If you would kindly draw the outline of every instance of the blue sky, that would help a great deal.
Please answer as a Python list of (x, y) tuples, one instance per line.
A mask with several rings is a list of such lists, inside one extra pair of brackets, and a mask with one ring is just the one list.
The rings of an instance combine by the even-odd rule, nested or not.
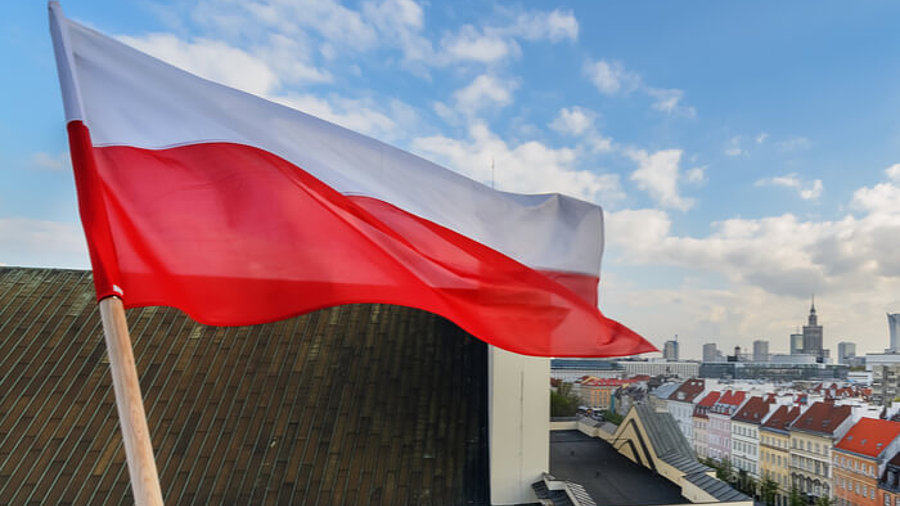
[[(885, 1), (848, 4), (841, 2), (532, 2), (526, 3), (371, 1), (346, 3), (271, 0), (91, 1), (63, 1), (65, 14), (190, 71), (304, 110), (406, 149), (488, 183), (493, 159), (497, 188), (522, 192), (560, 191), (602, 204), (607, 212), (607, 249), (602, 276), (601, 309), (660, 344), (678, 333), (685, 354), (697, 357), (703, 342), (718, 342), (723, 349), (768, 338), (774, 351), (786, 351), (788, 334), (804, 321), (814, 291), (827, 347), (845, 339), (859, 343), (859, 351), (878, 351), (887, 345), (886, 311), (900, 312), (900, 56), (900, 4)], [(43, 2), (13, 2), (0, 20), (0, 56), (7, 66), (0, 96), (0, 264), (88, 267), (77, 216), (72, 178), (67, 165), (65, 130)]]

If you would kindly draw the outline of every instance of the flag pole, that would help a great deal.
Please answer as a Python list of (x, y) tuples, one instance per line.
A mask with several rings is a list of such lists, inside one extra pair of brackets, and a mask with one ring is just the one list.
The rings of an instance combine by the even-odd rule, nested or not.
[[(95, 285), (101, 298), (99, 305), (110, 364), (117, 407), (135, 504), (139, 506), (162, 506), (163, 501), (130, 338), (122, 299), (114, 295), (105, 296), (110, 291), (121, 294), (121, 290), (110, 277), (104, 262), (96, 260), (101, 256), (89, 239), (88, 244), (94, 271)], [(79, 86), (74, 74), (75, 67), (65, 18), (58, 2), (51, 0), (48, 4), (50, 27), (70, 141), (82, 222), (97, 227), (100, 235), (108, 238), (109, 232), (103, 208), (84, 195), (95, 191), (96, 181), (92, 180), (94, 169), (90, 138), (82, 124), (85, 116), (81, 101)]]
[(131, 483), (135, 504), (139, 506), (151, 506), (164, 505), (139, 383), (138, 375), (122, 301), (119, 297), (112, 296), (102, 299), (99, 303), (101, 316), (109, 358), (111, 372)]

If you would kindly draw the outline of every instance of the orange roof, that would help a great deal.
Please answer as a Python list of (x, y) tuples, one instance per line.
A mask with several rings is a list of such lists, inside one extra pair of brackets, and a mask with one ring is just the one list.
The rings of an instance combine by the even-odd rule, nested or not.
[(847, 451), (871, 457), (878, 457), (890, 443), (900, 436), (900, 422), (894, 422), (886, 420), (867, 418), (862, 418), (852, 427), (840, 442), (836, 445), (836, 449)]

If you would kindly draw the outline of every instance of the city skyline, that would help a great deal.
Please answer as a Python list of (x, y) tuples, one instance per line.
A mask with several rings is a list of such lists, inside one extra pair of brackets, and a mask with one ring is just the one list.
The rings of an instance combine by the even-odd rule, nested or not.
[[(299, 3), (269, 0), (241, 3), (228, 0), (124, 2), (69, 0), (62, 4), (69, 16), (198, 75), (300, 109), (420, 155), (500, 190), (529, 193), (563, 192), (604, 206), (606, 229), (599, 304), (604, 313), (639, 332), (659, 347), (677, 333), (682, 357), (700, 357), (702, 343), (716, 341), (724, 351), (768, 339), (771, 353), (787, 352), (789, 334), (802, 323), (812, 291), (825, 331), (823, 346), (834, 351), (840, 341), (855, 342), (860, 353), (888, 348), (883, 314), (900, 312), (900, 264), (895, 253), (900, 230), (900, 162), (896, 151), (900, 130), (897, 118), (900, 34), (892, 21), (900, 17), (900, 4), (876, 0), (848, 11), (843, 3), (690, 4), (653, 3), (651, 10), (628, 4), (536, 3), (517, 5), (474, 3), (430, 4), (404, 0)], [(0, 54), (16, 73), (2, 84), (0, 160), (7, 184), (0, 187), (0, 264), (84, 268), (89, 264), (78, 217), (68, 159), (61, 103), (43, 3), (13, 2), (0, 22)]]

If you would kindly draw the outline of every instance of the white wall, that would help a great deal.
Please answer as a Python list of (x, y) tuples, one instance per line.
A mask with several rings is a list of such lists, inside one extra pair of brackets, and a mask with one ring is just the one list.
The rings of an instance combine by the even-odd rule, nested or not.
[(542, 473), (549, 471), (550, 402), (549, 397), (550, 362), (548, 358), (530, 357), (509, 352), (489, 345), (488, 365), (489, 387), (488, 397), (489, 407), (489, 438), (491, 497), (492, 505), (532, 503), (535, 499), (530, 485), (542, 479)]

